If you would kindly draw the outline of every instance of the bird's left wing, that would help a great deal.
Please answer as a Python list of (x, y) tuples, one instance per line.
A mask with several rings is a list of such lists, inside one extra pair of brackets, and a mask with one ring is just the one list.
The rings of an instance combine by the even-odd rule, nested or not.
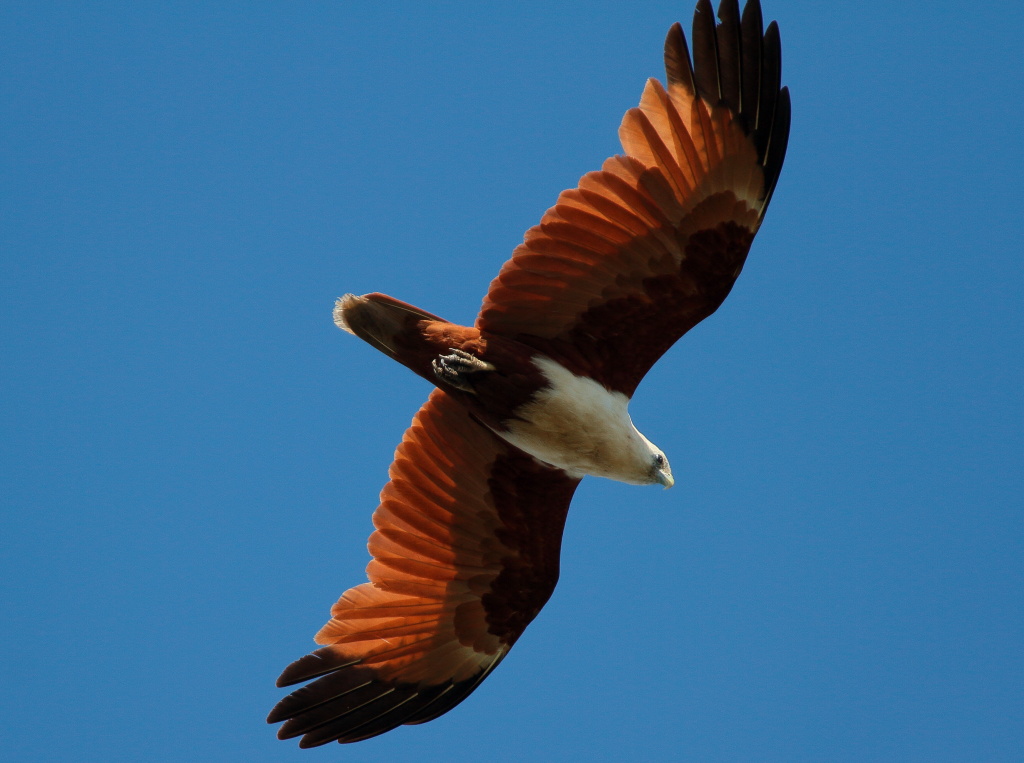
[(736, 0), (723, 0), (719, 10), (720, 24), (716, 26), (710, 1), (699, 0), (693, 21), (693, 62), (679, 24), (671, 28), (664, 48), (668, 87), (650, 79), (638, 109), (628, 111), (619, 130), (625, 154), (608, 159), (601, 170), (582, 177), (578, 188), (563, 192), (492, 282), (476, 324), (482, 330), (513, 338), (555, 359), (573, 371), (630, 396), (648, 369), (680, 336), (717, 309), (732, 288), (772, 194), (784, 159), (790, 123), (789, 90), (780, 87), (781, 62), (778, 29), (774, 22), (764, 32), (758, 0), (749, 0), (741, 17)]
[(436, 389), (418, 413), (399, 446), (373, 520), (376, 529), (368, 543), (373, 558), (366, 570), (370, 581), (347, 591), (332, 609), (332, 618), (314, 639), (325, 646), (290, 665), (277, 681), (280, 687), (317, 679), (283, 699), (272, 711), (267, 722), (285, 721), (278, 734), (283, 739), (304, 735), (299, 746), (310, 747), (331, 741), (352, 742), (378, 735), (402, 724), (421, 723), (443, 714), (464, 699), (500, 661), (549, 598), (557, 581), (561, 538), (568, 507), (579, 480), (539, 462), (495, 436), (442, 391)]

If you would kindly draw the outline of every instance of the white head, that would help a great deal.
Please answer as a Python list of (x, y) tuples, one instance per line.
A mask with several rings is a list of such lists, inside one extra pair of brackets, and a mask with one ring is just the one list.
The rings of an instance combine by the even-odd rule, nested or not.
[(647, 446), (647, 459), (648, 469), (647, 474), (648, 478), (642, 484), (662, 484), (666, 489), (674, 485), (674, 480), (669, 462), (663, 451), (653, 444), (637, 430), (637, 433)]

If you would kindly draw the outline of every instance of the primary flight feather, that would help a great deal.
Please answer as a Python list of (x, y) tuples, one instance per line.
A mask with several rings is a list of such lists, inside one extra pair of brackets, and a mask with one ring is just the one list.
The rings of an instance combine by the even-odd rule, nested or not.
[(790, 123), (790, 94), (780, 83), (780, 42), (775, 22), (764, 31), (759, 1), (749, 0), (741, 14), (736, 0), (722, 0), (716, 24), (709, 0), (699, 0), (694, 14), (692, 59), (679, 24), (671, 27), (665, 44), (666, 86), (649, 79), (638, 108), (627, 111), (619, 131), (624, 152), (582, 178), (577, 188), (563, 192), (493, 280), (474, 327), (459, 326), (386, 295), (344, 296), (335, 307), (335, 322), (437, 386), (401, 440), (373, 520), (367, 582), (345, 591), (315, 640), (324, 647), (289, 665), (278, 679), (279, 687), (310, 681), (277, 704), (267, 721), (282, 722), (279, 738), (301, 737), (300, 747), (352, 742), (438, 717), (459, 703), (497, 666), (549, 598), (557, 582), (562, 531), (572, 495), (585, 474), (636, 484), (674, 484), (666, 456), (634, 427), (626, 410), (630, 397), (651, 365), (683, 334), (718, 308), (733, 286), (771, 198), (785, 155)]

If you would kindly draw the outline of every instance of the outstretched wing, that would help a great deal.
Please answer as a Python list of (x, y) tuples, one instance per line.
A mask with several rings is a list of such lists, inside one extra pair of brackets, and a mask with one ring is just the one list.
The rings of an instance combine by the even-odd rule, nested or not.
[(286, 721), (279, 731), (281, 740), (302, 735), (301, 747), (366, 739), (405, 724), (425, 722), (443, 714), (463, 700), (501, 660), (549, 598), (557, 582), (561, 538), (568, 507), (579, 480), (544, 465), (495, 436), (442, 391), (436, 389), (418, 413), (399, 446), (373, 520), (376, 529), (368, 543), (373, 558), (366, 570), (370, 581), (347, 591), (332, 609), (332, 618), (314, 639), (325, 646), (290, 665), (278, 680), (279, 687), (317, 679), (283, 699), (272, 711), (267, 722)]
[(625, 154), (608, 159), (601, 170), (584, 175), (576, 189), (565, 191), (506, 263), (486, 294), (476, 327), (523, 342), (611, 388), (631, 395), (649, 368), (683, 334), (717, 309), (731, 290), (772, 195), (784, 159), (790, 123), (789, 89), (780, 88), (781, 57), (778, 29), (774, 21), (764, 33), (759, 1), (749, 0), (740, 18), (737, 0), (722, 0), (717, 28), (709, 0), (699, 0), (693, 21), (693, 65), (679, 24), (672, 26), (665, 44), (668, 90), (655, 79), (648, 82), (639, 107), (626, 113), (619, 131)]

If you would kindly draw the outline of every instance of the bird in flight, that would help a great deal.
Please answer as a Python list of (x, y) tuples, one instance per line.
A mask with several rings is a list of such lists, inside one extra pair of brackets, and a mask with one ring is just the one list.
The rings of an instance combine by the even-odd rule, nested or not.
[(749, 0), (741, 15), (737, 0), (721, 0), (717, 25), (709, 0), (698, 0), (694, 17), (692, 58), (679, 23), (670, 28), (665, 45), (666, 86), (649, 79), (637, 108), (628, 110), (618, 131), (624, 149), (559, 197), (492, 281), (474, 326), (461, 326), (383, 294), (346, 295), (336, 303), (334, 322), (437, 386), (403, 435), (373, 519), (367, 582), (345, 591), (314, 640), (323, 647), (289, 665), (277, 680), (280, 687), (310, 681), (276, 704), (267, 722), (280, 723), (279, 738), (301, 737), (300, 747), (353, 742), (439, 717), (467, 697), (506, 655), (552, 594), (557, 581), (563, 527), (574, 490), (585, 475), (670, 487), (674, 480), (665, 454), (634, 427), (626, 408), (645, 373), (684, 333), (715, 311), (731, 290), (766, 211), (784, 160), (790, 124), (790, 98), (780, 81), (780, 39), (775, 21), (764, 30), (759, 0)]

